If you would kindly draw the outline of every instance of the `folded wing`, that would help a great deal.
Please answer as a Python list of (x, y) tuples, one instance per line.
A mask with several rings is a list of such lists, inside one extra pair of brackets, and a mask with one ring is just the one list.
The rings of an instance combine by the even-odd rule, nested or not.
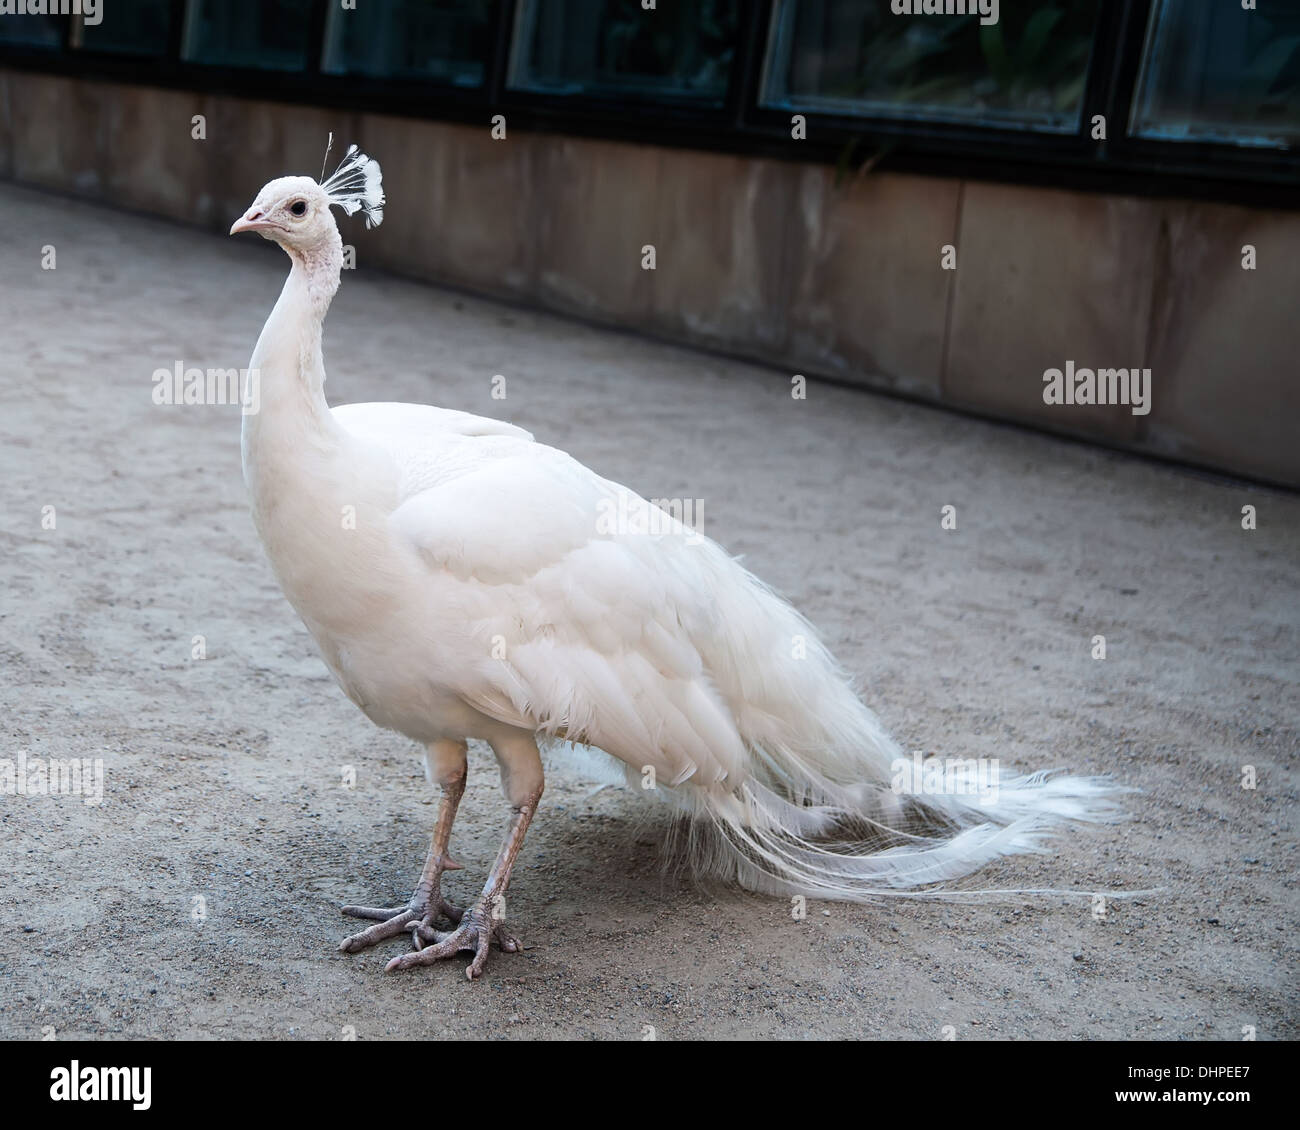
[(632, 492), (599, 477), (560, 451), (540, 445), (505, 439), (469, 442), (480, 455), (476, 462), (450, 440), (439, 455), (445, 474), (405, 500), (389, 519), (394, 533), (413, 548), (455, 602), (459, 621), (470, 626), (475, 641), (460, 671), (449, 673), (452, 687), (468, 704), (500, 721), (598, 747), (640, 772), (652, 766), (658, 779), (672, 785), (688, 780), (707, 787), (744, 778), (745, 755), (732, 712), (709, 678), (696, 642), (717, 632), (716, 614), (696, 573), (717, 547), (689, 536), (685, 528)]

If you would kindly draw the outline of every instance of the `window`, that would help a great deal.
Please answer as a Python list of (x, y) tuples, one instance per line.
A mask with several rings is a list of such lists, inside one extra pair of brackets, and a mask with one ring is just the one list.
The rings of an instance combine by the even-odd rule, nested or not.
[(630, 97), (720, 105), (725, 102), (736, 44), (738, 0), (659, 0), (654, 9), (644, 9), (639, 0), (523, 0), (518, 4), (509, 86), (549, 94)]
[(0, 42), (22, 46), (33, 46), (57, 49), (62, 45), (62, 29), (59, 16), (15, 13), (0, 15)]
[(182, 58), (188, 61), (217, 65), (282, 70), (300, 70), (306, 67), (311, 30), (311, 0), (261, 0), (254, 4), (231, 4), (225, 0), (188, 0)]
[(1059, 132), (1074, 132), (1078, 129), (1100, 0), (1054, 0), (1031, 4), (1000, 3), (997, 22), (983, 25), (980, 15), (896, 14), (890, 2), (867, 4), (854, 0), (782, 0), (775, 7), (761, 100), (773, 108), (874, 117), (936, 119)]
[(151, 56), (163, 56), (168, 50), (172, 6), (170, 0), (112, 0), (100, 4), (100, 21), (93, 24), (85, 20), (75, 20), (72, 33), (72, 45), (88, 50)]
[[(97, 25), (76, 16), (0, 14), (0, 67), (277, 100), (285, 98), (348, 112), (409, 114), (481, 125), (503, 112), (513, 126), (853, 166), (863, 158), (913, 172), (1220, 199), (1239, 189), (1271, 207), (1300, 209), (1300, 0), (1190, 0), (655, 0), (458, 0), (98, 0)], [(1093, 138), (1091, 118), (1105, 112), (1110, 139)], [(791, 129), (794, 113), (806, 115), (806, 131)]]
[(490, 0), (442, 0), (413, 4), (405, 0), (367, 0), (353, 9), (331, 4), (326, 31), (323, 70), (327, 73), (428, 80), (468, 87), (483, 85), (490, 44)]
[(1205, 0), (1158, 0), (1152, 12), (1130, 130), (1136, 136), (1160, 139), (1226, 142), (1244, 146), (1294, 146), (1300, 143), (1300, 5), (1279, 0), (1260, 0), (1257, 10)]

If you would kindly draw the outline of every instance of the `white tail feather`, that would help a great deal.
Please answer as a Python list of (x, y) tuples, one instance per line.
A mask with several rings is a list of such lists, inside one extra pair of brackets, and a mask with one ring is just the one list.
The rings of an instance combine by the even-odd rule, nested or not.
[[(845, 901), (861, 901), (960, 878), (1006, 855), (1050, 852), (1049, 840), (1065, 820), (1110, 820), (1120, 815), (1112, 797), (1121, 790), (1106, 779), (1040, 776), (999, 781), (999, 803), (979, 805), (977, 798), (882, 797), (874, 807), (821, 809), (813, 822), (808, 820), (809, 807), (797, 806), (750, 782), (741, 788), (743, 815), (730, 805), (710, 803), (705, 813), (716, 835), (714, 848), (702, 854), (697, 842), (695, 869), (737, 879), (743, 886), (775, 893), (793, 893)], [(882, 810), (899, 800), (908, 811), (892, 821)], [(969, 806), (942, 802), (976, 800)], [(866, 834), (854, 834), (855, 823)]]
[[(686, 832), (685, 861), (698, 876), (732, 879), (754, 889), (851, 901), (912, 892), (914, 896), (964, 898), (978, 892), (914, 890), (959, 878), (1003, 856), (1049, 851), (1048, 841), (1070, 822), (1111, 822), (1124, 816), (1116, 797), (1133, 791), (1103, 777), (1073, 777), (1057, 771), (1012, 777), (986, 765), (981, 781), (964, 780), (960, 770), (941, 794), (897, 789), (897, 763), (908, 760), (873, 712), (858, 698), (838, 664), (802, 615), (714, 544), (707, 542), (693, 550), (725, 631), (713, 639), (695, 641), (718, 690), (732, 708), (749, 757), (747, 779), (656, 790), (655, 794), (694, 817)], [(802, 640), (803, 656), (790, 660), (792, 640)], [(628, 783), (639, 784), (635, 771), (626, 770)], [(1089, 893), (1076, 886), (1069, 894)]]

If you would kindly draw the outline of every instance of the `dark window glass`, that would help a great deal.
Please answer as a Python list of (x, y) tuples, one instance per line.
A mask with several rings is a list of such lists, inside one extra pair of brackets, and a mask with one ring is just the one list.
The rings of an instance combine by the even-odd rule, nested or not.
[(1226, 142), (1256, 146), (1294, 146), (1300, 143), (1300, 4), (1292, 0), (1260, 0), (1256, 10), (1243, 9), (1239, 3), (1217, 3), (1210, 0), (1158, 0), (1152, 11), (1130, 132), (1141, 136), (1164, 139)]
[(9, 13), (0, 16), (0, 43), (56, 48), (60, 46), (63, 40), (62, 20), (59, 16)]
[(466, 86), (481, 86), (490, 45), (489, 14), (490, 0), (428, 0), (419, 4), (403, 0), (364, 0), (351, 10), (334, 3), (329, 9), (323, 70), (329, 73), (430, 80)]
[(520, 0), (517, 11), (509, 86), (552, 94), (627, 97), (720, 104), (725, 100), (735, 48), (738, 0), (659, 0), (653, 10), (644, 9), (639, 0)]
[(300, 70), (306, 67), (310, 31), (312, 0), (263, 0), (235, 3), (230, 0), (188, 0), (182, 57), (186, 60), (215, 65), (283, 70)]
[[(1100, 0), (1048, 0), (1034, 3), (962, 4), (968, 14), (920, 14), (920, 0), (864, 3), (860, 0), (780, 0), (775, 8), (762, 96), (764, 105), (789, 110), (894, 118), (924, 118), (1069, 133), (1078, 130)], [(981, 10), (997, 15), (996, 22), (982, 23)]]
[(84, 20), (74, 27), (73, 44), (88, 50), (154, 56), (164, 55), (167, 51), (171, 14), (171, 0), (101, 0), (98, 23), (92, 23)]

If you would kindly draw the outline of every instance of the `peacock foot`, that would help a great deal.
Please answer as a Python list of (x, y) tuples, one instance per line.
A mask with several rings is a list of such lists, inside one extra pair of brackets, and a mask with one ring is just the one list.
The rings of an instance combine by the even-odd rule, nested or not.
[(493, 940), (503, 952), (519, 952), (523, 947), (519, 939), (505, 929), (504, 916), (493, 912), (502, 905), (483, 896), (465, 912), (455, 929), (447, 932), (435, 930), (430, 922), (409, 920), (402, 929), (410, 930), (415, 947), (413, 952), (392, 959), (386, 966), (387, 972), (430, 964), (450, 957), (462, 951), (472, 951), (474, 956), (466, 970), (467, 979), (473, 980), (481, 974), (487, 960), (490, 944)]
[(460, 922), (465, 912), (447, 901), (438, 890), (418, 887), (406, 907), (386, 908), (355, 906), (342, 906), (342, 914), (364, 919), (376, 920), (376, 924), (344, 939), (338, 948), (343, 952), (354, 953), (410, 930), (423, 929), (431, 930), (435, 922), (443, 918), (453, 925)]

